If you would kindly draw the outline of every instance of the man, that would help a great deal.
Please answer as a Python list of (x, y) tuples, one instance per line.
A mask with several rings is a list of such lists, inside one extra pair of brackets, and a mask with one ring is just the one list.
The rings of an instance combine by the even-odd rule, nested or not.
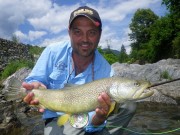
[[(67, 83), (74, 84), (78, 84), (78, 85), (90, 82), (95, 80), (112, 76), (113, 72), (110, 65), (108, 63), (100, 54), (97, 49), (98, 44), (101, 36), (102, 26), (101, 20), (97, 11), (93, 9), (86, 6), (84, 6), (72, 11), (69, 22), (69, 31), (70, 42), (67, 42), (51, 45), (46, 48), (41, 55), (32, 71), (26, 79), (26, 81), (21, 85), (28, 90), (35, 88), (43, 87), (49, 89), (62, 89)], [(94, 112), (89, 112), (87, 117), (89, 118), (86, 124), (81, 128), (75, 128), (68, 122), (63, 126), (59, 127), (57, 124), (57, 116), (64, 114), (61, 112), (54, 112), (46, 109), (44, 110), (40, 108), (39, 111), (43, 113), (43, 118), (45, 121), (44, 135), (61, 135), (68, 134), (66, 135), (85, 134), (121, 134), (122, 131), (121, 126), (126, 126), (133, 115), (134, 109), (128, 110), (123, 108), (120, 113), (111, 116), (108, 121), (106, 117), (109, 111), (111, 103), (110, 97), (106, 93), (102, 93), (97, 99), (100, 105), (100, 106), (93, 111)], [(32, 100), (33, 96), (33, 93), (29, 93), (24, 99), (25, 102), (29, 104), (38, 104), (38, 100)], [(106, 123), (112, 123), (112, 122), (116, 124), (115, 131), (111, 131), (107, 129)], [(75, 122), (76, 126), (82, 123)], [(119, 117), (117, 120), (116, 115)]]

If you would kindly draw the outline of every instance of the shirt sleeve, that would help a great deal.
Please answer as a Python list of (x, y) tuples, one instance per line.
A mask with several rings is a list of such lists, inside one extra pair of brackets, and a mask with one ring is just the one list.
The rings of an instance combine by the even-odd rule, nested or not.
[(49, 47), (45, 48), (38, 60), (35, 65), (28, 77), (25, 80), (25, 81), (30, 83), (31, 82), (37, 81), (43, 83), (45, 85), (49, 84), (48, 83), (48, 78), (50, 70), (52, 70), (52, 62), (53, 56)]
[(85, 126), (85, 131), (88, 132), (93, 132), (100, 131), (106, 126), (106, 122), (108, 121), (106, 121), (102, 124), (98, 126), (96, 126), (92, 125), (92, 118), (95, 113), (95, 111), (90, 112), (88, 113), (89, 117), (89, 121), (86, 127)]

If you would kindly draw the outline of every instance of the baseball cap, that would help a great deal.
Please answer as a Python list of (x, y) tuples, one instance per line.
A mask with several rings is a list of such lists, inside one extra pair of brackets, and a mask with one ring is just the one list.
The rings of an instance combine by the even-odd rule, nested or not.
[(87, 6), (84, 6), (80, 7), (73, 11), (70, 16), (69, 22), (69, 26), (70, 28), (71, 24), (76, 17), (80, 16), (84, 16), (90, 19), (95, 25), (101, 29), (102, 26), (101, 19), (97, 11)]

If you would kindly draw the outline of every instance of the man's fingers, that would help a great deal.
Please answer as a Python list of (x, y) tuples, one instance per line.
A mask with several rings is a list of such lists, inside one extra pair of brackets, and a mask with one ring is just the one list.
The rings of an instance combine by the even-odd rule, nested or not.
[(105, 118), (107, 116), (108, 112), (108, 110), (106, 110), (103, 108), (96, 108), (95, 112), (96, 110), (96, 115), (101, 118)]
[(23, 81), (22, 85), (24, 88), (28, 90), (37, 89), (40, 87), (42, 87), (46, 89), (46, 86), (43, 84), (39, 82), (32, 82), (31, 84), (24, 82)]
[(110, 104), (111, 106), (111, 101), (109, 96), (104, 92), (98, 97), (98, 100), (100, 104), (100, 108), (103, 108), (105, 110), (109, 110)]
[(30, 90), (34, 89), (34, 86), (31, 84), (29, 84), (25, 82), (22, 83), (22, 88), (23, 86), (26, 90)]
[(111, 105), (111, 100), (109, 96), (108, 97), (107, 93), (103, 92), (101, 95), (101, 96), (103, 100), (107, 105)]
[(105, 102), (107, 101), (103, 101), (105, 100), (101, 97), (103, 96), (99, 96), (98, 98), (99, 104), (100, 104), (99, 109), (106, 111), (110, 110), (109, 109), (109, 105)]
[(35, 105), (39, 104), (39, 101), (37, 100), (31, 100), (30, 103), (31, 105)]
[(104, 92), (98, 97), (98, 101), (100, 105), (97, 109), (96, 107), (96, 111), (95, 109), (97, 115), (100, 117), (106, 117), (109, 111), (111, 103), (110, 97)]
[[(39, 82), (32, 82), (31, 84), (24, 82), (22, 83), (22, 87), (23, 87), (27, 90), (37, 89), (37, 88), (41, 87), (46, 89), (46, 86), (43, 84)], [(38, 105), (39, 103), (39, 101), (35, 99), (33, 99), (34, 93), (33, 92), (29, 92), (26, 96), (27, 97), (24, 97), (23, 101), (28, 104), (33, 105)], [(38, 111), (40, 112), (44, 112), (44, 109), (43, 108), (39, 108)]]
[(39, 108), (39, 112), (43, 113), (44, 111), (44, 109), (43, 108)]
[(34, 95), (31, 91), (30, 93), (28, 93), (26, 97), (24, 97), (23, 101), (26, 103), (30, 104), (31, 101)]

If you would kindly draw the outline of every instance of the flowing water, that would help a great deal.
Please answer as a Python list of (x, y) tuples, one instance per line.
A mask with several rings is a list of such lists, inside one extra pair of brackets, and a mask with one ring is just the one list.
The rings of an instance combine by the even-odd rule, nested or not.
[(170, 106), (164, 105), (158, 106), (154, 105), (152, 106), (138, 106), (137, 111), (135, 115), (131, 121), (128, 126), (125, 130), (124, 135), (165, 135), (180, 135), (180, 107), (174, 106)]
[[(174, 106), (167, 106), (165, 105), (160, 107), (155, 105), (156, 106), (146, 106), (148, 105), (142, 106), (138, 105), (137, 111), (127, 128), (124, 128), (124, 134), (122, 135), (180, 135), (180, 107)], [(13, 130), (12, 135), (42, 135), (43, 133), (43, 122), (40, 114), (35, 114), (33, 113), (28, 116), (22, 113), (19, 116), (23, 125), (22, 129), (17, 129)]]

